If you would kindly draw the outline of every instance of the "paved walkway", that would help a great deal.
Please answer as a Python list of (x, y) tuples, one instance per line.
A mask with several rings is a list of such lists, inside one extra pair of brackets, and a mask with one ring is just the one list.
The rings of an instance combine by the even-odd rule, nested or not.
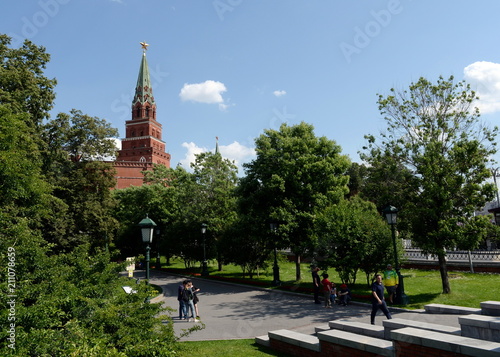
[[(370, 305), (355, 303), (346, 307), (336, 306), (330, 309), (326, 309), (321, 305), (314, 304), (312, 297), (300, 294), (268, 290), (209, 280), (190, 277), (195, 286), (201, 289), (198, 295), (200, 299), (199, 310), (201, 321), (205, 324), (205, 328), (180, 339), (184, 341), (219, 340), (230, 339), (249, 339), (264, 335), (269, 331), (280, 329), (288, 329), (313, 335), (315, 326), (326, 325), (330, 320), (347, 319), (369, 323)], [(151, 271), (150, 279), (152, 284), (160, 285), (163, 289), (163, 295), (155, 298), (151, 302), (161, 302), (166, 306), (178, 310), (177, 291), (179, 285), (186, 277), (163, 272)], [(459, 327), (457, 315), (435, 315), (398, 310), (393, 312), (393, 317), (417, 320)], [(178, 311), (171, 314), (174, 319), (174, 329), (178, 337), (183, 330), (193, 326), (194, 322), (182, 321), (178, 319)], [(382, 325), (382, 320), (386, 318), (379, 312), (376, 319), (376, 325)], [(144, 271), (135, 271), (134, 277), (144, 278)]]

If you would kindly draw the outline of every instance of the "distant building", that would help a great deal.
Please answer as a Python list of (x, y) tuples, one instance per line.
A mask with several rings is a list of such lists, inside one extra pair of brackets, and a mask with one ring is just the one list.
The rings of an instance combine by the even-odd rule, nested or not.
[(143, 46), (143, 53), (134, 97), (132, 103), (131, 120), (125, 121), (126, 134), (121, 143), (122, 146), (118, 153), (116, 160), (113, 164), (116, 170), (117, 183), (115, 188), (120, 189), (132, 186), (139, 186), (143, 185), (144, 176), (141, 171), (152, 170), (154, 164), (160, 164), (170, 168), (170, 155), (165, 151), (166, 145), (162, 138), (162, 126), (157, 120), (157, 109), (151, 86), (149, 69), (146, 57), (147, 44), (141, 43)]

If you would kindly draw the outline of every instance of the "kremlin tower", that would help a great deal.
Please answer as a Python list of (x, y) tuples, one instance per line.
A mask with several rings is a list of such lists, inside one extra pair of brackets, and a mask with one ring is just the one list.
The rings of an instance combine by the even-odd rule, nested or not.
[(117, 172), (117, 189), (125, 188), (131, 186), (142, 186), (144, 177), (141, 171), (151, 170), (154, 164), (160, 164), (170, 168), (170, 154), (166, 153), (165, 149), (166, 145), (162, 138), (162, 126), (157, 120), (157, 109), (152, 90), (146, 54), (148, 44), (142, 42), (143, 53), (134, 97), (132, 103), (131, 120), (126, 121), (125, 125), (126, 131), (126, 137), (122, 139), (122, 147), (119, 151), (114, 166)]

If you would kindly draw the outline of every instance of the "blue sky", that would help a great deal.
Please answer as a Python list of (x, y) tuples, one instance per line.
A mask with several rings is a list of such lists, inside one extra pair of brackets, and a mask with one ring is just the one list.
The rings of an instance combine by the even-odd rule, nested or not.
[(283, 122), (293, 125), (304, 121), (313, 125), (317, 136), (325, 136), (339, 144), (352, 161), (360, 162), (358, 153), (365, 143), (364, 134), (377, 134), (386, 126), (377, 108), (377, 93), (386, 94), (392, 87), (403, 89), (422, 75), (433, 82), (441, 75), (468, 80), (483, 98), (479, 105), (488, 124), (498, 125), (500, 120), (500, 3), (496, 0), (471, 1), (360, 0), (356, 1), (326, 0), (74, 0), (2, 1), (0, 32), (13, 36), (13, 46), (17, 47), (25, 37), (44, 47), (52, 57), (46, 71), (47, 76), (58, 80), (56, 101), (52, 115), (77, 108), (86, 114), (106, 119), (124, 135), (125, 121), (130, 119), (130, 108), (142, 54), (140, 41), (150, 44), (147, 54), (157, 109), (158, 120), (163, 126), (163, 139), (172, 158), (172, 168), (181, 163), (186, 169), (194, 153), (214, 149), (217, 135), (222, 154), (240, 164), (254, 158), (254, 140), (266, 129), (278, 129)]

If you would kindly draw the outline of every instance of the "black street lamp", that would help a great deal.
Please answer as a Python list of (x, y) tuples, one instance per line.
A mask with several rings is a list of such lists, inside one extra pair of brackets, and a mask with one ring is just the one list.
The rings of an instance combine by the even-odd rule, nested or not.
[[(277, 254), (276, 241), (275, 239), (274, 248), (274, 255), (273, 276), (273, 280), (272, 284), (273, 286), (277, 286), (281, 285), (280, 278), (279, 268), (277, 260)], [(270, 228), (274, 235), (275, 235), (279, 224), (273, 221), (271, 222), (270, 223)]]
[(202, 223), (201, 228), (201, 232), (203, 236), (203, 264), (201, 276), (208, 276), (209, 274), (207, 265), (206, 254), (206, 235), (207, 225), (206, 223)]
[(155, 266), (157, 270), (160, 270), (161, 268), (161, 264), (160, 245), (160, 229), (156, 229), (155, 232), (157, 237), (156, 242), (156, 249), (157, 251), (156, 262)]
[(146, 284), (150, 285), (149, 284), (150, 274), (149, 275), (150, 252), (150, 244), (152, 243), (153, 237), (154, 227), (156, 227), (156, 223), (152, 220), (147, 215), (138, 225), (141, 229), (143, 243), (146, 244)]
[(393, 244), (395, 262), (395, 266), (398, 277), (399, 282), (396, 291), (396, 295), (394, 300), (395, 304), (400, 305), (408, 305), (409, 301), (408, 297), (404, 291), (404, 284), (403, 277), (400, 272), (400, 269), (398, 261), (398, 255), (396, 241), (395, 227), (397, 222), (397, 215), (398, 211), (396, 207), (392, 206), (387, 206), (383, 211), (384, 214), (388, 223), (391, 227)]

